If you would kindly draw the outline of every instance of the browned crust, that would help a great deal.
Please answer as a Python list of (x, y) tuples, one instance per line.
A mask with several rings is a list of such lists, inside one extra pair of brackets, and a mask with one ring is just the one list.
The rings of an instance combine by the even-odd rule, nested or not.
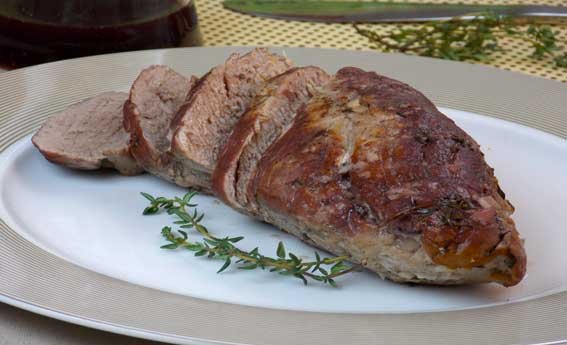
[[(211, 71), (209, 71), (204, 75), (200, 78), (196, 78), (192, 79), (192, 86), (189, 91), (186, 98), (186, 102), (180, 108), (171, 122), (170, 129), (174, 132), (178, 127), (181, 123), (183, 117), (189, 108), (192, 107), (194, 100), (194, 95), (200, 91), (204, 86)], [(176, 140), (175, 134), (172, 138), (172, 146), (177, 145)]]
[[(258, 202), (275, 211), (304, 223), (332, 229), (340, 237), (350, 241), (387, 231), (404, 235), (419, 235), (423, 247), (433, 262), (451, 269), (482, 267), (496, 258), (505, 258), (508, 266), (503, 272), (495, 272), (491, 279), (506, 286), (516, 285), (525, 275), (526, 257), (521, 240), (510, 217), (513, 209), (503, 196), (491, 169), (486, 163), (477, 143), (449, 119), (439, 112), (429, 100), (416, 90), (400, 82), (355, 68), (344, 68), (337, 73), (332, 95), (313, 100), (297, 118), (293, 126), (263, 157), (253, 187)], [(350, 125), (353, 129), (349, 133), (355, 133), (352, 153), (347, 152), (345, 134), (340, 129)], [(327, 127), (321, 127), (333, 106), (346, 116), (337, 118)], [(351, 168), (345, 170), (337, 163), (345, 154), (349, 155)]]
[[(142, 116), (136, 104), (131, 101), (132, 97), (133, 88), (132, 86), (129, 99), (125, 103), (123, 108), (124, 118), (124, 126), (130, 135), (130, 144), (129, 148), (130, 152), (137, 162), (148, 171), (173, 183), (186, 187), (194, 187), (207, 193), (211, 193), (208, 189), (195, 185), (195, 179), (190, 176), (184, 169), (182, 165), (176, 160), (169, 150), (161, 151), (153, 147), (152, 143), (147, 139), (140, 121)], [(192, 76), (189, 81), (189, 86), (186, 94), (183, 98), (188, 99), (192, 93), (195, 86), (198, 82), (198, 78)], [(145, 77), (144, 73), (150, 71), (154, 68), (164, 66), (154, 65), (147, 68), (139, 74), (133, 84), (136, 85), (141, 77)], [(174, 121), (174, 117), (168, 125), (170, 128)], [(170, 72), (177, 73), (168, 68)]]
[[(284, 122), (290, 123), (296, 115), (298, 110), (311, 96), (316, 88), (327, 82), (330, 78), (326, 72), (316, 66), (308, 66), (297, 68), (292, 68), (268, 81), (263, 90), (257, 94), (251, 106), (238, 122), (224, 146), (212, 178), (213, 189), (222, 200), (234, 208), (248, 215), (256, 216), (255, 205), (247, 203), (252, 200), (238, 191), (253, 178), (240, 168), (250, 163), (242, 156), (250, 153), (247, 149), (257, 150), (259, 145), (270, 145), (286, 128), (281, 127)], [(256, 171), (256, 166), (248, 167), (254, 175)], [(270, 141), (261, 142), (268, 137)]]
[(205, 194), (212, 194), (211, 190), (206, 186), (198, 185), (193, 177), (184, 171), (186, 168), (182, 166), (170, 152), (165, 152), (158, 155), (144, 138), (143, 131), (138, 121), (137, 107), (133, 104), (127, 101), (124, 106), (125, 124), (127, 122), (130, 130), (129, 132), (131, 136), (130, 149), (139, 164), (146, 167), (152, 167), (151, 172), (168, 181), (183, 187), (189, 187)]
[(155, 160), (159, 159), (159, 157), (155, 157), (154, 152), (147, 141), (145, 140), (141, 126), (139, 122), (139, 117), (140, 115), (136, 105), (127, 100), (124, 105), (124, 127), (130, 134), (130, 151), (140, 165), (144, 167), (155, 165)]
[[(164, 167), (171, 163), (171, 158), (167, 153), (159, 154), (154, 150), (145, 138), (142, 127), (139, 121), (140, 114), (136, 105), (127, 100), (124, 105), (124, 125), (130, 136), (130, 144), (129, 149), (131, 154), (135, 159), (139, 165), (151, 172), (155, 174), (160, 167)], [(168, 179), (171, 182), (175, 182), (174, 178), (172, 177)]]
[[(103, 168), (111, 168), (118, 171), (123, 175), (128, 176), (138, 175), (144, 171), (134, 163), (134, 160), (129, 151), (125, 147), (124, 151), (112, 153), (113, 157), (107, 157), (96, 161), (84, 159), (79, 156), (71, 156), (67, 154), (63, 154), (42, 148), (32, 136), (32, 143), (44, 157), (47, 160), (52, 163), (65, 166), (69, 168), (80, 170), (97, 170)], [(115, 162), (120, 160), (127, 160), (132, 163), (127, 166), (121, 166)]]
[[(211, 118), (209, 114), (199, 112), (195, 113), (191, 112), (195, 106), (203, 102), (204, 98), (202, 90), (214, 80), (215, 73), (222, 74), (224, 90), (215, 90), (221, 99), (219, 103), (220, 107), (226, 107), (226, 102), (233, 97), (239, 97), (244, 95), (236, 95), (241, 91), (233, 90), (228, 82), (241, 79), (245, 74), (228, 77), (227, 71), (235, 72), (233, 66), (239, 66), (243, 69), (237, 69), (238, 73), (245, 71), (249, 60), (263, 72), (264, 83), (269, 78), (277, 75), (291, 68), (291, 61), (279, 55), (270, 53), (267, 48), (258, 48), (245, 54), (232, 54), (223, 65), (216, 66), (201, 78), (190, 94), (186, 103), (180, 110), (173, 122), (173, 135), (171, 145), (173, 154), (207, 177), (207, 184), (211, 183), (211, 176), (222, 148), (232, 130), (223, 136), (220, 144), (211, 142), (211, 138), (201, 139), (202, 132), (197, 132), (196, 128), (202, 129), (215, 122), (216, 118)], [(222, 114), (215, 114), (228, 119), (237, 113), (240, 118), (248, 106), (246, 105), (237, 111), (233, 109)], [(248, 103), (252, 95), (245, 97)], [(256, 54), (262, 57), (256, 61)], [(256, 91), (262, 84), (255, 86)], [(207, 157), (207, 153), (213, 157)]]
[(234, 201), (234, 197), (226, 193), (230, 190), (224, 187), (231, 177), (230, 174), (235, 174), (233, 167), (238, 161), (245, 147), (245, 143), (255, 134), (253, 128), (256, 121), (256, 116), (246, 116), (246, 115), (241, 118), (224, 147), (212, 176), (212, 185), (215, 195), (232, 207), (240, 208), (238, 204)]
[[(212, 184), (213, 190), (218, 197), (233, 208), (240, 209), (240, 205), (238, 205), (233, 196), (227, 193), (232, 187), (229, 190), (226, 186), (227, 183), (233, 184), (229, 180), (234, 179), (236, 172), (239, 159), (251, 137), (255, 135), (255, 126), (258, 116), (263, 115), (257, 112), (257, 106), (256, 102), (252, 102), (253, 104), (240, 119), (235, 126), (229, 138), (223, 147), (216, 166), (212, 176)], [(298, 68), (292, 68), (272, 79), (273, 80), (278, 79), (291, 74), (298, 70)]]
[(100, 161), (85, 160), (80, 157), (71, 157), (50, 150), (44, 149), (33, 139), (36, 137), (32, 137), (32, 142), (33, 144), (49, 162), (60, 165), (63, 165), (70, 168), (81, 170), (95, 170), (100, 169), (102, 165)]

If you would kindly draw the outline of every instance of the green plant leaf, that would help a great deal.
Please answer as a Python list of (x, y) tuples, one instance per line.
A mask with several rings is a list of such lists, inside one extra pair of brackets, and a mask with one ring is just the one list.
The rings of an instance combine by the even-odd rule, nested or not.
[(277, 249), (277, 256), (282, 259), (284, 259), (286, 256), (286, 251), (283, 242), (280, 241), (278, 244)]

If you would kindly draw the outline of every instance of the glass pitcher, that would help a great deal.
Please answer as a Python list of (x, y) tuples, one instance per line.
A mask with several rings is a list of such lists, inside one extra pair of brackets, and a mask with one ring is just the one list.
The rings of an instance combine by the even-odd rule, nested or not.
[(201, 44), (196, 11), (193, 0), (6, 0), (0, 0), (0, 66), (6, 68), (14, 68), (67, 58), (123, 51), (197, 45)]

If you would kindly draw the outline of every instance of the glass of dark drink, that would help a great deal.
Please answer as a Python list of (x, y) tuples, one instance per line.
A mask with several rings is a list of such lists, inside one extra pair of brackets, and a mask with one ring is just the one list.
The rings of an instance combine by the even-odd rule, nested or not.
[(0, 66), (6, 68), (14, 68), (63, 59), (91, 55), (134, 50), (200, 45), (201, 41), (196, 12), (193, 0), (0, 0)]

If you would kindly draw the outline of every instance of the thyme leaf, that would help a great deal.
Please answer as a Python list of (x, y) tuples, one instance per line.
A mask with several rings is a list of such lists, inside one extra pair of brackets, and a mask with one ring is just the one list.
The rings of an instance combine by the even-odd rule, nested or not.
[[(216, 273), (221, 273), (234, 264), (238, 269), (247, 270), (260, 269), (299, 279), (307, 285), (309, 280), (323, 283), (335, 287), (337, 286), (335, 279), (338, 277), (354, 271), (360, 270), (359, 266), (349, 264), (347, 256), (332, 257), (322, 258), (319, 253), (315, 252), (315, 261), (305, 261), (291, 252), (287, 252), (283, 243), (279, 242), (276, 251), (276, 257), (262, 255), (257, 247), (249, 251), (239, 248), (235, 244), (242, 240), (243, 236), (229, 237), (218, 237), (212, 234), (202, 223), (205, 215), (197, 209), (197, 205), (191, 201), (198, 192), (190, 191), (181, 198), (177, 197), (171, 198), (155, 197), (147, 193), (140, 193), (151, 203), (143, 210), (143, 215), (152, 215), (165, 211), (176, 219), (173, 223), (180, 228), (176, 230), (169, 226), (163, 227), (161, 231), (162, 237), (168, 242), (160, 247), (168, 250), (183, 249), (194, 252), (194, 256), (220, 260), (224, 262)], [(188, 236), (187, 229), (194, 230), (203, 238), (199, 241), (191, 241)]]
[(353, 24), (357, 33), (365, 37), (373, 44), (375, 49), (380, 49), (387, 52), (391, 51), (444, 59), (460, 61), (476, 61), (485, 62), (491, 59), (493, 53), (504, 51), (500, 40), (507, 38), (529, 44), (532, 50), (530, 57), (540, 60), (545, 60), (560, 68), (567, 68), (567, 51), (564, 42), (558, 38), (558, 34), (549, 26), (538, 24), (531, 24), (524, 28), (518, 26), (508, 17), (488, 12), (489, 13), (480, 13), (471, 19), (466, 19), (459, 17), (446, 21), (429, 22), (416, 27), (407, 27), (396, 25), (386, 33), (380, 33), (364, 27), (358, 24)]

